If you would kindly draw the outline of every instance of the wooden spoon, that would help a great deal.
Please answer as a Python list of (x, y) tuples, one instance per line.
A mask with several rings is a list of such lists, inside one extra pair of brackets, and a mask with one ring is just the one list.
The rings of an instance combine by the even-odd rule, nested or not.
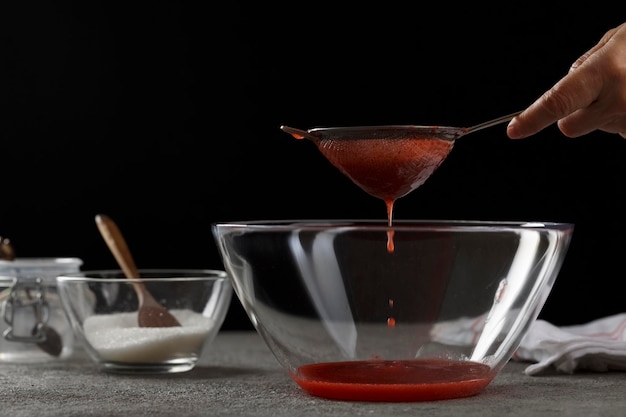
[[(100, 232), (105, 241), (127, 278), (131, 279), (140, 277), (140, 276), (125, 240), (115, 222), (106, 215), (96, 215), (96, 222)], [(133, 282), (132, 284), (138, 298), (139, 303), (138, 314), (138, 322), (140, 327), (169, 327), (180, 326), (178, 320), (165, 308), (156, 301), (145, 286), (139, 282)]]

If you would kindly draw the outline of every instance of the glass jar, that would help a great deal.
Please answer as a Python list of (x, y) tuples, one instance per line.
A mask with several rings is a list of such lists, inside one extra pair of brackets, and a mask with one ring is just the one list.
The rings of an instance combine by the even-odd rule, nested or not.
[(41, 362), (65, 359), (73, 354), (75, 341), (72, 329), (63, 309), (57, 290), (56, 276), (67, 273), (79, 272), (83, 261), (78, 258), (17, 258), (13, 260), (0, 260), (0, 362)]

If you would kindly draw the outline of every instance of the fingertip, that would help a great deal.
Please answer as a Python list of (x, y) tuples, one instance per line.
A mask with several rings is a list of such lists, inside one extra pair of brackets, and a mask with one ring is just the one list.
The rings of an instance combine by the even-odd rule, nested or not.
[(520, 131), (519, 128), (519, 124), (517, 120), (517, 116), (508, 123), (506, 131), (507, 135), (510, 139), (520, 139), (524, 137)]

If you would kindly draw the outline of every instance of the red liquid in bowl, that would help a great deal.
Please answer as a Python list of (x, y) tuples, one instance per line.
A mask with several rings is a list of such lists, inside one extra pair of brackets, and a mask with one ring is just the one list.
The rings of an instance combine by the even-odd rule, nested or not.
[(380, 360), (322, 363), (302, 366), (292, 377), (302, 389), (316, 396), (336, 400), (391, 402), (430, 401), (466, 397), (478, 394), (494, 379), (495, 373), (489, 366), (475, 362), (438, 359), (417, 359), (415, 360)]

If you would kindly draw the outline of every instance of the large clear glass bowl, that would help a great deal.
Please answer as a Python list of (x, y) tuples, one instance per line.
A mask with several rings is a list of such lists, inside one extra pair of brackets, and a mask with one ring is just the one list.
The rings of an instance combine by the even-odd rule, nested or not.
[(374, 401), (417, 401), (456, 398), (478, 394), (489, 384), (511, 357), (545, 302), (565, 257), (575, 226), (564, 223), (466, 221), (395, 221), (391, 228), (384, 222), (361, 220), (290, 220), (214, 223), (212, 231), (235, 291), (253, 324), (283, 367), (298, 385), (310, 394), (331, 399)]

